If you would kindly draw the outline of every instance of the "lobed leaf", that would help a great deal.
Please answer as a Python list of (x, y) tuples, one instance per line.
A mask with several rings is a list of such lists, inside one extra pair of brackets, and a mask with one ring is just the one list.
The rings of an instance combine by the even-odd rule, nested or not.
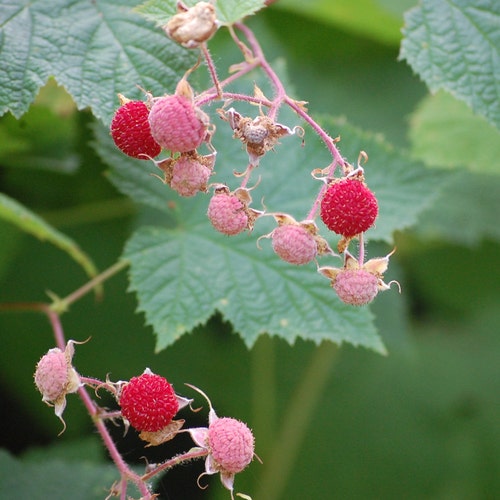
[(401, 47), (400, 58), (405, 59), (426, 83), (432, 92), (442, 88), (464, 101), (476, 112), (485, 116), (491, 123), (500, 129), (500, 3), (496, 0), (482, 0), (474, 2), (467, 0), (422, 0), (419, 5), (408, 11), (405, 17), (404, 38)]
[(142, 94), (137, 85), (158, 95), (173, 91), (178, 80), (196, 60), (196, 55), (170, 41), (160, 30), (132, 10), (137, 0), (103, 0), (76, 2), (69, 0), (10, 0), (0, 5), (0, 24), (2, 28), (0, 50), (0, 115), (9, 111), (17, 118), (26, 112), (41, 86), (52, 76), (70, 93), (79, 109), (90, 107), (95, 116), (109, 123), (118, 102), (116, 93), (122, 93), (131, 98), (140, 98)]

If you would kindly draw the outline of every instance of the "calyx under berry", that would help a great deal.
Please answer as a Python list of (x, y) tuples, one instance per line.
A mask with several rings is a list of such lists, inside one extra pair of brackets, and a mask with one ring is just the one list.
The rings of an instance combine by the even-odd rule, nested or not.
[(348, 251), (345, 251), (345, 258), (343, 268), (325, 267), (318, 268), (318, 272), (329, 279), (332, 286), (341, 300), (345, 303), (358, 306), (370, 303), (377, 296), (378, 292), (388, 290), (393, 282), (400, 286), (396, 281), (392, 281), (387, 284), (383, 281), (383, 274), (387, 270), (390, 256), (396, 251), (394, 250), (383, 258), (374, 258), (361, 265)]

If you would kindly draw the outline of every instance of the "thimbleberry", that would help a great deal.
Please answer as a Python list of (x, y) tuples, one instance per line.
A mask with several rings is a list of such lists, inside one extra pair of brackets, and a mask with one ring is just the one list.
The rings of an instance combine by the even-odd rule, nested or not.
[(378, 214), (378, 203), (376, 198), (372, 191), (367, 187), (363, 181), (355, 178), (342, 178), (344, 179), (334, 181), (327, 189), (321, 201), (321, 218), (327, 227), (334, 232), (347, 238), (351, 238), (359, 234), (368, 230), (373, 224)]
[(172, 419), (179, 409), (179, 403), (175, 393), (171, 385), (164, 377), (154, 374), (150, 370), (146, 370), (142, 375), (133, 378), (123, 386), (119, 399), (119, 404), (124, 418), (138, 431), (156, 432), (164, 428), (171, 423)]
[(254, 453), (254, 437), (250, 429), (242, 422), (233, 418), (225, 417), (218, 418), (211, 422), (208, 429), (208, 447), (212, 458), (216, 467), (223, 473), (235, 474), (245, 469), (252, 460)]
[(275, 252), (281, 259), (289, 263), (297, 265), (303, 265), (313, 260), (316, 256), (318, 252), (317, 244), (314, 236), (301, 225), (289, 224), (278, 226), (272, 233), (272, 245)]
[(379, 280), (377, 276), (361, 268), (362, 269), (350, 269), (341, 271), (337, 276), (332, 286), (341, 300), (345, 303), (358, 306), (370, 303), (377, 296), (379, 289)]
[(235, 235), (240, 233), (246, 229), (248, 224), (248, 217), (246, 213), (244, 204), (236, 195), (224, 192), (214, 194), (209, 203), (207, 213), (209, 219), (215, 229), (220, 232), (227, 235)]
[(196, 108), (190, 98), (185, 95), (179, 94), (175, 94), (157, 98), (153, 104), (149, 114), (149, 121), (152, 135), (157, 142), (164, 148), (173, 152), (177, 152), (182, 153), (194, 150), (202, 144), (207, 135), (208, 117), (204, 112)]
[(116, 145), (122, 152), (131, 157), (145, 160), (149, 157), (153, 158), (159, 155), (161, 151), (161, 147), (151, 135), (151, 130), (148, 119), (149, 114), (149, 110), (145, 102), (129, 100), (120, 95), (120, 99), (122, 104), (116, 111), (111, 123), (110, 129), (111, 135)]
[(192, 157), (187, 156), (185, 157), (180, 157), (173, 165), (171, 175), (170, 184), (171, 188), (178, 192), (181, 196), (188, 197), (196, 195), (199, 191), (204, 192), (207, 190), (207, 183), (212, 173), (211, 168)]

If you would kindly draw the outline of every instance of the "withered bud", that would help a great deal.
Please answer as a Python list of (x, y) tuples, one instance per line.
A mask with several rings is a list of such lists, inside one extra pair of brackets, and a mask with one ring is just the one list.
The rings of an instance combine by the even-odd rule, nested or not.
[(187, 8), (182, 2), (178, 2), (178, 13), (171, 18), (163, 28), (169, 38), (179, 43), (186, 48), (195, 48), (212, 37), (218, 29), (218, 24), (216, 17), (215, 7), (211, 3), (205, 2), (199, 2), (191, 8)]

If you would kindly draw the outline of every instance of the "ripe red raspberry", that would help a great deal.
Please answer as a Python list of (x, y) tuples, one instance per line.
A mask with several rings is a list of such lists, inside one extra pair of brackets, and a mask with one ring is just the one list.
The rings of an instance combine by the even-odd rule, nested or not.
[(171, 188), (178, 192), (181, 196), (190, 197), (195, 195), (200, 191), (205, 192), (207, 189), (207, 183), (212, 173), (212, 169), (202, 163), (195, 158), (187, 156), (183, 157), (181, 156), (174, 164), (172, 168), (170, 183)]
[(146, 370), (142, 375), (133, 378), (123, 386), (119, 400), (123, 416), (138, 431), (156, 432), (164, 428), (171, 423), (172, 419), (179, 409), (179, 403), (175, 393), (170, 383), (164, 378), (151, 372), (150, 370)]
[(216, 468), (225, 474), (234, 474), (240, 472), (247, 467), (253, 458), (254, 452), (254, 437), (250, 429), (244, 423), (233, 418), (224, 417), (215, 419), (209, 426), (208, 431), (208, 447), (212, 458), (215, 463)]
[(181, 153), (194, 150), (200, 146), (207, 136), (207, 131), (208, 119), (207, 115), (195, 107), (191, 99), (184, 95), (176, 94), (158, 98), (154, 103), (149, 114), (149, 123), (151, 127), (151, 133), (155, 140), (164, 148), (173, 152), (177, 152)]
[(378, 205), (376, 197), (369, 189), (362, 180), (351, 178), (344, 178), (339, 181), (336, 181), (329, 186), (324, 195), (321, 202), (321, 218), (327, 227), (336, 233), (348, 238), (353, 237), (360, 233), (367, 231), (373, 224), (378, 214)]
[(360, 268), (358, 269), (349, 269), (340, 271), (333, 283), (333, 287), (340, 299), (345, 303), (358, 306), (365, 305), (373, 301), (379, 290), (379, 278), (365, 269)]
[(272, 241), (273, 249), (280, 258), (289, 263), (297, 265), (303, 265), (313, 260), (316, 256), (318, 252), (318, 248), (315, 238), (307, 229), (300, 225), (290, 224), (285, 224), (274, 229), (272, 233)]
[(151, 129), (148, 120), (149, 110), (145, 102), (139, 101), (131, 101), (121, 96), (120, 97), (122, 104), (115, 113), (111, 123), (110, 129), (112, 137), (116, 145), (122, 152), (131, 157), (146, 160), (150, 157), (154, 158), (159, 155), (161, 151), (161, 147), (153, 138), (151, 134)]
[(248, 227), (249, 220), (244, 203), (234, 194), (225, 191), (221, 192), (216, 192), (210, 200), (207, 213), (210, 221), (215, 229), (220, 232), (227, 235), (235, 235), (240, 233)]

